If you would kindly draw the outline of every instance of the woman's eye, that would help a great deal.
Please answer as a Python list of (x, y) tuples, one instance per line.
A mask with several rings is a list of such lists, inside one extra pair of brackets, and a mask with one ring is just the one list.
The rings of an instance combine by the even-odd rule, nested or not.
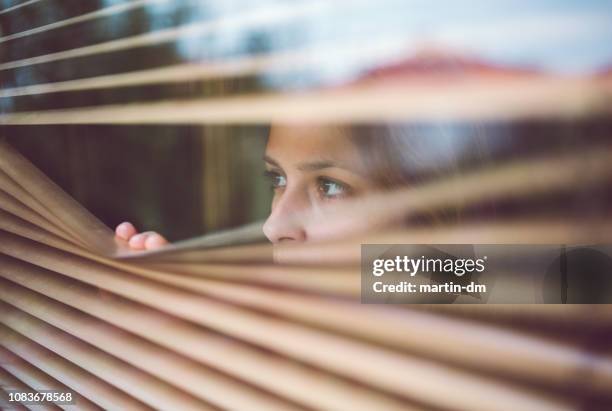
[(279, 173), (274, 171), (267, 171), (266, 170), (265, 175), (270, 181), (272, 188), (276, 189), (279, 188), (283, 188), (285, 187), (287, 183), (286, 181), (286, 177)]
[(330, 179), (324, 178), (319, 178), (318, 183), (318, 190), (320, 194), (323, 198), (331, 199), (343, 197), (347, 195), (349, 191), (349, 187), (344, 184)]

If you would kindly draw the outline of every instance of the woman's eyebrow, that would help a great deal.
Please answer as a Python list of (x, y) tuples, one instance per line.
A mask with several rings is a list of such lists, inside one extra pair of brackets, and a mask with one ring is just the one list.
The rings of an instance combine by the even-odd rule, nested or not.
[[(337, 162), (330, 160), (316, 160), (316, 161), (301, 163), (296, 168), (301, 171), (315, 171), (324, 169), (329, 168), (342, 168), (351, 171), (351, 169)], [(263, 158), (265, 162), (281, 169), (283, 169), (277, 161), (266, 154)]]
[(311, 162), (303, 163), (297, 166), (297, 169), (304, 171), (314, 171), (329, 168), (335, 167), (340, 168), (345, 168), (338, 163), (333, 161), (325, 160), (315, 161)]
[(269, 156), (265, 154), (263, 158), (265, 162), (270, 163), (270, 164), (279, 168), (281, 168), (279, 163), (275, 160)]

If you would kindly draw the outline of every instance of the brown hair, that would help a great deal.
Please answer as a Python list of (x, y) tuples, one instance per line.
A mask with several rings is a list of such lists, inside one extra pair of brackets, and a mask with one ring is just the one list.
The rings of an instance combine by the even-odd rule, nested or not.
[[(389, 125), (354, 125), (347, 128), (351, 139), (357, 147), (370, 173), (384, 191), (418, 185), (437, 179), (441, 179), (460, 173), (466, 169), (480, 165), (488, 159), (486, 139), (476, 126), (464, 126), (433, 124), (393, 124)], [(406, 223), (432, 224), (457, 223), (462, 219), (462, 210), (456, 206), (452, 208), (433, 210), (406, 218)]]

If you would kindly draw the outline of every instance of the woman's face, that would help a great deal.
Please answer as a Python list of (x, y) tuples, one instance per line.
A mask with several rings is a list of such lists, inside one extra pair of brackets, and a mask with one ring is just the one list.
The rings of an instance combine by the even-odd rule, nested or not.
[(305, 126), (274, 126), (271, 131), (265, 154), (266, 174), (270, 179), (274, 192), (271, 214), (264, 225), (264, 233), (271, 242), (292, 241), (321, 240), (327, 235), (320, 230), (309, 230), (309, 221), (313, 221), (311, 217), (321, 213), (322, 208), (326, 205), (343, 201), (348, 198), (360, 196), (377, 188), (375, 182), (369, 177), (363, 160), (357, 148), (340, 128)]

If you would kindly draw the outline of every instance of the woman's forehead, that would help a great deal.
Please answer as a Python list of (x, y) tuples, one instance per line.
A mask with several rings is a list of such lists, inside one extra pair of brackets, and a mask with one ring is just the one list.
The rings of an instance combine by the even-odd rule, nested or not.
[(266, 154), (271, 157), (292, 158), (299, 159), (316, 157), (319, 158), (346, 159), (353, 160), (358, 153), (347, 132), (341, 128), (336, 126), (304, 125), (280, 125), (272, 127), (266, 149)]

